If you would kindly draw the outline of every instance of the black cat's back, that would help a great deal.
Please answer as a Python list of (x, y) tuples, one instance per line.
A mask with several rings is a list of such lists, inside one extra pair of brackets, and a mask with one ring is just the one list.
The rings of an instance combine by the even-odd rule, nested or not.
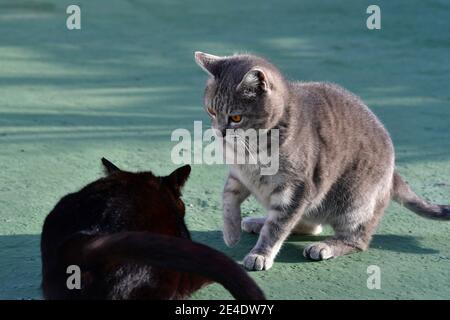
[[(84, 265), (80, 259), (84, 239), (91, 239), (124, 231), (156, 231), (145, 227), (151, 224), (151, 216), (147, 216), (139, 198), (147, 194), (142, 188), (140, 177), (124, 172), (117, 172), (105, 178), (100, 179), (86, 186), (78, 192), (70, 194), (62, 198), (45, 220), (42, 234), (41, 249), (43, 260), (43, 285), (44, 293), (51, 290), (55, 291), (65, 299), (134, 299), (143, 298), (150, 296), (157, 298), (169, 298), (171, 294), (165, 287), (158, 286), (159, 282), (164, 283), (171, 288), (181, 275), (177, 273), (171, 273), (143, 264), (135, 262), (129, 263), (121, 261), (119, 266), (113, 261), (108, 261), (109, 266), (94, 267)], [(82, 279), (86, 286), (80, 290), (75, 289), (69, 290), (63, 280), (68, 278), (67, 269), (70, 263), (61, 261), (65, 256), (75, 265), (80, 267)], [(160, 230), (161, 233), (176, 234), (175, 226), (172, 231)], [(48, 282), (58, 283), (58, 287), (45, 287)], [(136, 212), (141, 209), (142, 217)], [(45, 281), (49, 278), (57, 281)], [(95, 283), (90, 282), (95, 279)]]

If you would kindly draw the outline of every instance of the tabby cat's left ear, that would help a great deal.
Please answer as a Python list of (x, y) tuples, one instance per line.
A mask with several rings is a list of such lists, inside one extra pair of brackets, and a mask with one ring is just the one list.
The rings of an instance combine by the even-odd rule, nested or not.
[(186, 165), (184, 166), (179, 168), (174, 171), (168, 176), (164, 178), (166, 180), (170, 187), (172, 187), (175, 191), (179, 193), (186, 182), (190, 174), (191, 170), (191, 169), (190, 165)]

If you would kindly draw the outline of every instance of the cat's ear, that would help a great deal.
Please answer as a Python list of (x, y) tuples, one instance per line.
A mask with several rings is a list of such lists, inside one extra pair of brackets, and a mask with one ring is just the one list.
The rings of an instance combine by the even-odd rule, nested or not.
[(254, 67), (249, 71), (245, 74), (241, 81), (236, 88), (237, 91), (244, 90), (245, 94), (254, 95), (260, 92), (269, 92), (269, 81), (266, 72), (262, 68), (258, 67)]
[(120, 169), (108, 160), (106, 158), (102, 158), (101, 160), (104, 167), (105, 173), (109, 175), (110, 174), (121, 171)]
[(165, 177), (165, 179), (169, 185), (171, 187), (177, 192), (179, 193), (186, 182), (190, 174), (191, 170), (191, 169), (190, 165), (186, 165), (184, 166), (179, 168), (172, 172), (169, 176)]
[(223, 59), (222, 57), (217, 56), (197, 51), (194, 54), (195, 60), (198, 65), (205, 71), (214, 78), (217, 73), (219, 64)]

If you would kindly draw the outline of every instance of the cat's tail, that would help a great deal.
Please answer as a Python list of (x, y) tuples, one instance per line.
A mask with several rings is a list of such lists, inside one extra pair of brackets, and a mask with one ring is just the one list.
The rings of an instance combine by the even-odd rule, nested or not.
[(430, 203), (418, 196), (408, 185), (401, 177), (397, 172), (394, 172), (392, 190), (392, 199), (410, 210), (423, 217), (426, 218), (438, 220), (450, 220), (450, 205), (439, 205)]
[(246, 300), (265, 300), (264, 293), (242, 267), (222, 253), (205, 245), (186, 239), (167, 236), (146, 232), (121, 232), (114, 234), (96, 237), (84, 244), (83, 260), (91, 265), (113, 259), (143, 262), (155, 267), (166, 268), (182, 272), (194, 273), (221, 284), (232, 294), (235, 299)]

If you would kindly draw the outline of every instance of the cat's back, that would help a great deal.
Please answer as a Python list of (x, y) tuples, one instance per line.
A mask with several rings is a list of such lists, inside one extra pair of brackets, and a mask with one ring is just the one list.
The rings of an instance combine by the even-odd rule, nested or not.
[(392, 149), (392, 141), (387, 131), (379, 119), (359, 97), (346, 89), (336, 84), (328, 82), (299, 82), (291, 84), (294, 92), (295, 102), (302, 111), (307, 113), (309, 120), (321, 130), (328, 130), (327, 134), (334, 138), (339, 137), (344, 140), (347, 138), (357, 140), (365, 138), (381, 142), (386, 145), (386, 149)]
[(309, 149), (305, 149), (312, 157), (320, 160), (330, 176), (336, 178), (350, 166), (373, 168), (378, 176), (389, 175), (394, 165), (395, 155), (393, 144), (389, 134), (379, 119), (364, 103), (358, 96), (335, 84), (324, 82), (293, 83), (294, 99), (290, 107), (296, 115), (296, 128), (291, 134), (308, 140)]
[(292, 84), (292, 88), (295, 93), (295, 99), (303, 106), (309, 108), (314, 108), (312, 110), (326, 112), (324, 111), (332, 112), (336, 114), (344, 114), (348, 112), (358, 112), (354, 115), (362, 115), (362, 118), (368, 117), (374, 120), (379, 121), (373, 113), (364, 103), (359, 97), (346, 89), (334, 83), (328, 82), (297, 82)]
[[(124, 172), (119, 172), (97, 180), (89, 184), (78, 191), (62, 197), (45, 219), (41, 236), (42, 276), (43, 274), (42, 288), (46, 297), (52, 299), (129, 299), (135, 297), (143, 299), (163, 296), (172, 297), (176, 292), (181, 273), (175, 271), (156, 268), (137, 261), (126, 261), (118, 263), (113, 259), (111, 264), (106, 256), (103, 266), (96, 270), (97, 266), (91, 266), (82, 270), (82, 279), (86, 278), (89, 284), (83, 291), (66, 289), (65, 284), (67, 263), (64, 259), (70, 258), (70, 261), (76, 261), (82, 251), (85, 238), (131, 231), (143, 231), (166, 234), (175, 233), (169, 216), (166, 223), (152, 225), (155, 219), (148, 212), (148, 202), (160, 195), (156, 194), (151, 197), (152, 184), (144, 173), (137, 175)], [(158, 212), (158, 206), (151, 207)]]
[(52, 247), (57, 247), (59, 242), (64, 240), (69, 235), (76, 232), (91, 230), (96, 226), (100, 226), (104, 217), (103, 213), (108, 209), (114, 187), (119, 188), (118, 184), (113, 184), (106, 179), (101, 179), (89, 184), (78, 191), (63, 196), (47, 216), (44, 222), (42, 236), (42, 244), (47, 244)]

